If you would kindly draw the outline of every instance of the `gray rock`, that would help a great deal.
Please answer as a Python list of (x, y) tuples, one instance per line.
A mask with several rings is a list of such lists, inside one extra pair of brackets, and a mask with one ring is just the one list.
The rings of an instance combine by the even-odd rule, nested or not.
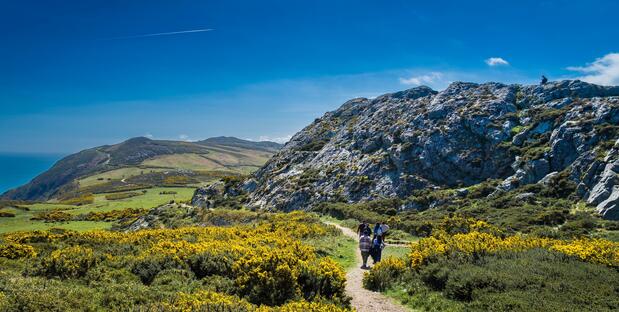
[(619, 160), (612, 163), (607, 163), (600, 177), (596, 179), (597, 181), (592, 188), (587, 199), (587, 204), (597, 205), (609, 198), (615, 188), (619, 183), (619, 178), (618, 174), (619, 170)]
[(216, 196), (224, 196), (224, 185), (222, 182), (218, 182), (212, 184), (207, 187), (203, 187), (196, 189), (193, 196), (191, 201), (191, 205), (194, 206), (204, 208), (211, 208), (214, 206), (214, 202), (213, 198)]
[(530, 201), (533, 197), (534, 199), (535, 195), (534, 193), (526, 192), (527, 193), (522, 193), (515, 196), (515, 199), (523, 201)]
[[(569, 176), (578, 186), (578, 194), (597, 206), (612, 196), (616, 181), (601, 176), (604, 167), (615, 159), (611, 156), (599, 159), (596, 148), (602, 140), (609, 140), (600, 130), (603, 124), (616, 124), (619, 119), (619, 87), (603, 87), (579, 81), (559, 81), (540, 86), (506, 85), (498, 83), (479, 84), (456, 82), (440, 92), (423, 87), (383, 95), (373, 99), (359, 98), (348, 101), (336, 110), (325, 114), (299, 132), (270, 160), (239, 188), (241, 192), (248, 192), (250, 205), (264, 209), (309, 209), (320, 202), (337, 199), (353, 202), (392, 197), (408, 198), (415, 190), (430, 188), (461, 188), (492, 179), (503, 180), (496, 192), (508, 191), (530, 183), (548, 183), (558, 172), (569, 171)], [(197, 191), (196, 202), (203, 205), (210, 197)], [(511, 137), (511, 133), (516, 124), (528, 129)], [(513, 150), (521, 150), (521, 158), (517, 158)], [(418, 209), (407, 204), (401, 209)], [(619, 151), (608, 151), (609, 155), (618, 155)], [(510, 143), (520, 148), (511, 150)], [(527, 154), (532, 147), (538, 150)], [(605, 207), (615, 208), (607, 202)]]
[(456, 195), (459, 197), (465, 197), (469, 194), (469, 190), (465, 188), (461, 188), (456, 191)]
[(540, 180), (537, 183), (548, 186), (559, 174), (560, 173), (555, 171), (550, 173), (549, 173)]
[(608, 219), (612, 219), (616, 220), (619, 219), (619, 185), (615, 185), (612, 189), (609, 196), (605, 200), (598, 204), (596, 208), (598, 212), (604, 217)]

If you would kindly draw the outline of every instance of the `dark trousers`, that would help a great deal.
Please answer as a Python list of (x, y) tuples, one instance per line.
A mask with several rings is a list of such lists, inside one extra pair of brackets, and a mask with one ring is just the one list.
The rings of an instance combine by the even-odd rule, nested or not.
[(382, 251), (382, 249), (378, 247), (376, 248), (373, 247), (370, 253), (374, 263), (377, 263), (381, 261)]
[(361, 251), (361, 254), (363, 262), (363, 267), (367, 267), (367, 261), (370, 254), (369, 250), (368, 252)]

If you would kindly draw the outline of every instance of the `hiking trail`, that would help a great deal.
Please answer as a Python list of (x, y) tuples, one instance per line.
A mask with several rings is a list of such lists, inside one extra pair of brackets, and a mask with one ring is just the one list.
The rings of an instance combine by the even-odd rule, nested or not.
[[(371, 291), (363, 288), (363, 277), (365, 270), (361, 269), (362, 260), (360, 250), (356, 248), (355, 256), (356, 260), (355, 265), (347, 272), (346, 279), (346, 294), (352, 298), (351, 305), (359, 312), (373, 312), (377, 311), (386, 312), (404, 312), (408, 311), (407, 309), (393, 301), (393, 300), (378, 292)], [(358, 237), (356, 233), (350, 229), (331, 222), (326, 222), (327, 224), (332, 225), (339, 229), (345, 235), (354, 239), (357, 241)]]

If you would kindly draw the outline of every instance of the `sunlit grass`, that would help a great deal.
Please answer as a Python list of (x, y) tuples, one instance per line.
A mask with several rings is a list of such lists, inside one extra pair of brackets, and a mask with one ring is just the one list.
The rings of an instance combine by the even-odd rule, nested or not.
[[(0, 218), (0, 233), (17, 231), (40, 230), (46, 230), (52, 228), (62, 228), (82, 231), (98, 229), (106, 229), (111, 227), (112, 223), (108, 222), (81, 221), (59, 222), (49, 222), (29, 220), (37, 213), (45, 211), (60, 210), (64, 211), (73, 215), (85, 214), (91, 212), (103, 212), (115, 210), (122, 210), (127, 208), (142, 209), (151, 209), (167, 203), (173, 200), (178, 202), (190, 200), (195, 189), (186, 187), (159, 187), (157, 188), (146, 189), (144, 194), (139, 196), (118, 200), (107, 200), (104, 196), (110, 194), (95, 194), (95, 201), (91, 204), (80, 206), (65, 205), (56, 203), (39, 203), (22, 206), (30, 210), (10, 208), (5, 208), (4, 210), (14, 213), (16, 217), (10, 218)], [(169, 192), (176, 192), (176, 194), (159, 194), (164, 191)]]

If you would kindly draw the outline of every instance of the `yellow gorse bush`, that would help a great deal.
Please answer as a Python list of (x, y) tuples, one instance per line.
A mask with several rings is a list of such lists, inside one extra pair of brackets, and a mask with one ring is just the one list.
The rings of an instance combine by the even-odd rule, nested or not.
[(199, 291), (191, 294), (185, 293), (178, 293), (176, 297), (173, 301), (164, 303), (159, 309), (165, 311), (185, 312), (198, 311), (216, 311), (239, 312), (304, 312), (308, 311), (323, 312), (347, 312), (352, 311), (333, 304), (319, 302), (297, 301), (290, 302), (278, 307), (264, 306), (266, 305), (258, 306), (238, 297), (209, 291)]
[(180, 312), (203, 311), (253, 311), (257, 308), (247, 301), (234, 296), (228, 295), (210, 291), (200, 291), (191, 294), (179, 292), (173, 302), (163, 303), (163, 311), (176, 311)]
[(8, 242), (0, 245), (0, 257), (12, 259), (25, 258), (31, 258), (36, 257), (37, 253), (33, 247), (29, 245), (19, 244), (21, 243)]
[(53, 251), (48, 257), (42, 259), (41, 264), (43, 272), (49, 276), (57, 276), (63, 278), (73, 278), (85, 275), (88, 270), (96, 265), (101, 260), (94, 253), (92, 249), (77, 245)]
[(324, 303), (316, 302), (298, 301), (296, 302), (291, 302), (277, 308), (272, 308), (258, 309), (259, 312), (265, 311), (282, 312), (303, 312), (307, 311), (322, 312), (345, 312), (350, 310), (339, 307), (333, 304)]
[(619, 266), (619, 243), (609, 241), (601, 239), (584, 238), (572, 241), (568, 241), (530, 236), (515, 235), (503, 238), (492, 234), (475, 231), (463, 234), (447, 235), (443, 233), (423, 239), (412, 244), (409, 258), (413, 268), (417, 268), (431, 258), (456, 252), (472, 255), (479, 255), (495, 253), (501, 251), (522, 251), (537, 248), (552, 250), (571, 256), (575, 256), (584, 261), (612, 266)]
[(388, 258), (382, 260), (378, 263), (373, 266), (373, 269), (380, 270), (387, 268), (394, 271), (404, 271), (406, 267), (405, 263), (402, 259), (394, 257), (386, 257)]
[[(47, 246), (38, 263), (38, 273), (49, 277), (76, 278), (85, 276), (90, 269), (103, 263), (111, 267), (125, 266), (146, 285), (150, 285), (160, 272), (173, 268), (194, 271), (196, 278), (207, 278), (211, 275), (219, 275), (231, 280), (242, 299), (211, 292), (179, 295), (174, 302), (168, 302), (170, 310), (187, 311), (205, 308), (228, 311), (230, 306), (243, 310), (249, 302), (277, 306), (293, 300), (305, 299), (311, 301), (323, 297), (339, 302), (345, 302), (344, 288), (345, 284), (345, 274), (341, 267), (328, 258), (319, 259), (313, 247), (300, 241), (338, 233), (335, 228), (322, 224), (316, 216), (300, 212), (285, 214), (268, 214), (258, 223), (225, 227), (186, 227), (174, 229), (150, 229), (127, 233), (107, 231), (78, 232), (62, 230), (22, 232), (3, 235), (0, 239), (8, 244), (23, 246), (30, 244), (37, 246)], [(313, 303), (299, 303), (300, 307)], [(251, 306), (250, 310), (258, 307)]]

